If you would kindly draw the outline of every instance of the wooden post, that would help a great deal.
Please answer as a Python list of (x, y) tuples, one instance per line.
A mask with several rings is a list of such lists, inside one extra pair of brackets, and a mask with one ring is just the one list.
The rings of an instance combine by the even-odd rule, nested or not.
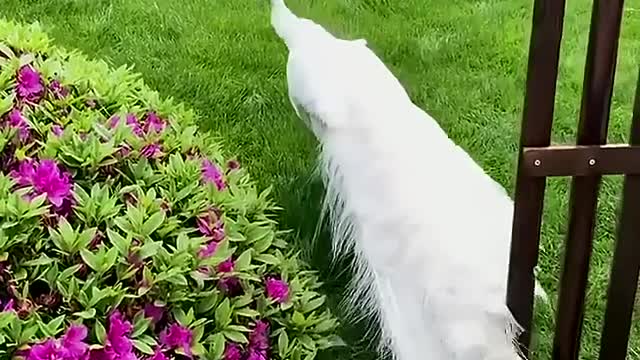
[[(597, 207), (598, 193), (601, 175), (573, 177), (570, 199), (570, 216), (567, 239), (565, 245), (564, 265), (561, 280), (556, 327), (553, 349), (553, 358), (559, 360), (577, 360), (579, 356), (581, 331), (584, 312), (584, 303)], [(623, 5), (623, 0), (594, 0), (588, 49), (579, 126), (578, 131), (578, 145), (598, 145), (606, 142), (609, 119), (610, 105), (613, 86), (618, 42)]]
[[(604, 324), (601, 340), (600, 360), (623, 360), (627, 358), (628, 342), (640, 268), (640, 175), (625, 175), (621, 215), (608, 292)], [(640, 144), (640, 71), (639, 73), (631, 128), (630, 145)]]
[(520, 143), (521, 147), (515, 193), (515, 203), (507, 289), (507, 304), (520, 326), (524, 329), (519, 338), (519, 348), (524, 355), (528, 354), (533, 306), (534, 278), (533, 272), (537, 263), (542, 209), (546, 178), (526, 176), (522, 161), (523, 147), (542, 147), (549, 146), (554, 108), (556, 84), (565, 5), (565, 0), (535, 0), (533, 15), (533, 26), (530, 43), (527, 81)]

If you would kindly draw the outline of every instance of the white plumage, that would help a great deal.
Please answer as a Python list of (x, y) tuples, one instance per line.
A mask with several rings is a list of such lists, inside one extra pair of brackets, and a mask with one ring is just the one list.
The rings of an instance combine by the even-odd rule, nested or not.
[(486, 174), (465, 151), (454, 143), (431, 117), (413, 103), (400, 83), (373, 52), (366, 45), (366, 41), (338, 39), (310, 20), (299, 18), (290, 12), (282, 0), (272, 0), (272, 25), (289, 49), (287, 72), (290, 100), (298, 115), (307, 122), (321, 144), (321, 163), (327, 191), (326, 204), (331, 217), (334, 250), (338, 255), (350, 249), (356, 252), (356, 275), (349, 298), (352, 304), (377, 315), (381, 319), (384, 343), (398, 360), (511, 360), (520, 359), (513, 343), (518, 328), (505, 304), (506, 282), (513, 210), (513, 203), (503, 188)]

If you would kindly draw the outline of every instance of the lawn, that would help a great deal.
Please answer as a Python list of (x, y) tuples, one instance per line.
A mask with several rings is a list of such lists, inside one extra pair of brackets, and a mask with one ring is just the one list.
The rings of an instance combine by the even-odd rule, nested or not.
[[(286, 97), (285, 69), (286, 51), (269, 26), (267, 1), (165, 0), (1, 0), (0, 16), (23, 21), (40, 21), (61, 46), (80, 49), (94, 57), (110, 60), (114, 65), (133, 64), (150, 86), (195, 108), (205, 119), (201, 126), (224, 137), (228, 150), (234, 151), (262, 185), (273, 185), (278, 201), (285, 209), (280, 217), (284, 226), (299, 231), (300, 246), (314, 265), (320, 269), (336, 311), (348, 272), (342, 264), (330, 265), (326, 232), (321, 232), (316, 246), (311, 246), (316, 233), (322, 188), (314, 174), (315, 141), (295, 116)], [(524, 84), (532, 0), (288, 0), (294, 10), (323, 24), (339, 35), (365, 38), (407, 87), (414, 100), (433, 115), (456, 142), (465, 148), (496, 180), (512, 190)], [(591, 8), (589, 0), (568, 1), (553, 141), (560, 143), (573, 143), (579, 108)], [(599, 209), (600, 215), (590, 277), (581, 359), (596, 359), (599, 345), (599, 330), (603, 315), (621, 179), (611, 178), (603, 184)], [(625, 11), (609, 137), (610, 142), (626, 141), (640, 54), (640, 0), (628, 0)], [(547, 193), (540, 263), (542, 284), (554, 296), (559, 275), (568, 203), (568, 180), (551, 180)], [(365, 322), (345, 325), (344, 336), (353, 345), (337, 359), (373, 359)], [(554, 304), (536, 311), (535, 359), (550, 359), (551, 336)], [(636, 322), (629, 359), (640, 359), (640, 322)]]

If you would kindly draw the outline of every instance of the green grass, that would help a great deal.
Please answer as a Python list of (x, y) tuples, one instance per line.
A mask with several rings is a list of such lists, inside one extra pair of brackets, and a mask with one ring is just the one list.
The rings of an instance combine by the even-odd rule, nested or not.
[[(224, 137), (229, 150), (235, 151), (262, 185), (274, 185), (279, 203), (286, 208), (281, 217), (284, 226), (298, 230), (302, 248), (321, 271), (333, 304), (340, 300), (339, 294), (348, 275), (342, 266), (329, 266), (326, 233), (322, 233), (320, 246), (309, 245), (317, 224), (322, 187), (312, 173), (315, 154), (314, 140), (295, 117), (286, 97), (285, 72), (286, 50), (269, 28), (267, 1), (165, 0), (2, 0), (0, 16), (26, 21), (41, 21), (60, 45), (81, 50), (97, 58), (105, 58), (116, 64), (133, 64), (151, 86), (186, 103), (203, 115), (203, 128), (212, 129)], [(288, 0), (293, 9), (322, 23), (338, 34), (353, 37), (365, 37), (405, 85), (417, 103), (434, 115), (452, 138), (462, 146), (500, 183), (512, 190), (531, 20), (531, 0)], [(591, 8), (589, 0), (568, 1), (554, 129), (554, 142), (573, 143), (578, 115)], [(599, 210), (600, 215), (591, 267), (581, 359), (596, 359), (599, 346), (599, 332), (603, 315), (621, 181), (611, 177), (602, 186)], [(609, 142), (626, 141), (640, 53), (640, 0), (628, 0), (625, 12), (612, 111)], [(560, 271), (568, 208), (568, 180), (559, 178), (548, 185), (540, 261), (542, 284), (555, 296)], [(552, 306), (538, 309), (536, 316), (535, 359), (550, 359), (555, 297)], [(348, 324), (343, 331), (353, 347), (328, 359), (370, 359), (375, 358), (363, 338), (367, 324)], [(640, 359), (640, 321), (636, 321), (629, 359)]]

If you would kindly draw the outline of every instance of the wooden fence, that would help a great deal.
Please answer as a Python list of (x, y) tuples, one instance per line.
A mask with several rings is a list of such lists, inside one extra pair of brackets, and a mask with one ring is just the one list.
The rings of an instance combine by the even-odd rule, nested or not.
[(537, 262), (546, 176), (571, 176), (570, 212), (564, 262), (561, 278), (553, 350), (553, 360), (578, 360), (586, 288), (593, 237), (599, 186), (602, 175), (625, 174), (622, 207), (609, 284), (606, 311), (603, 324), (599, 360), (622, 360), (626, 358), (640, 264), (640, 78), (638, 83), (629, 144), (606, 145), (610, 108), (624, 0), (594, 0), (576, 146), (550, 146), (550, 141), (565, 4), (565, 0), (535, 0), (521, 135), (521, 140), (515, 197), (515, 209), (508, 281), (507, 304), (524, 330), (519, 340), (522, 352), (528, 354), (533, 306), (534, 277), (533, 270)]

